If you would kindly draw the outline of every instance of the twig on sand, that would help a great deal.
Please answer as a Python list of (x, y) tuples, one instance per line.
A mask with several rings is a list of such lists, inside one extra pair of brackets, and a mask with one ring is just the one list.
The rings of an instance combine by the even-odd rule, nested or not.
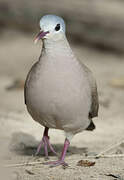
[(25, 162), (23, 163), (13, 164), (9, 164), (3, 166), (5, 167), (15, 167), (26, 166), (30, 165), (43, 164), (42, 162)]
[(113, 154), (109, 155), (103, 155), (100, 157), (104, 157), (102, 158), (106, 157), (105, 158), (109, 157), (107, 158), (118, 157), (124, 157), (124, 154)]
[(119, 157), (123, 158), (124, 156), (124, 154), (116, 154), (104, 155), (105, 154), (98, 156), (88, 156), (88, 158), (121, 158)]
[(87, 156), (90, 157), (98, 158), (103, 157), (124, 157), (124, 154), (115, 154), (109, 155), (105, 155), (105, 153), (109, 151), (122, 144), (123, 142), (124, 144), (124, 139), (115, 144), (110, 145), (109, 147), (105, 149), (101, 152), (95, 156)]
[[(5, 168), (14, 167), (28, 166), (32, 165), (43, 164), (42, 162), (24, 162), (26, 163), (14, 164), (10, 164), (4, 165)], [(99, 157), (97, 156), (88, 156), (88, 158), (100, 158), (98, 157), (103, 158), (119, 158), (122, 157), (120, 158), (124, 157), (124, 154), (116, 154), (106, 155), (102, 155), (102, 153)]]
[(110, 145), (108, 148), (101, 152), (97, 155), (96, 154), (96, 158), (98, 158), (105, 154), (107, 152), (118, 146), (123, 143), (124, 143), (124, 139), (120, 141), (115, 144)]
[[(101, 158), (99, 157), (104, 158), (114, 158), (119, 157), (117, 158), (124, 157), (124, 154), (117, 154), (105, 155), (105, 153), (109, 151), (123, 143), (124, 143), (124, 140), (120, 140), (122, 141), (117, 142), (119, 143), (113, 144), (106, 149), (95, 156), (88, 156), (88, 158)], [(42, 162), (23, 162), (25, 163), (12, 164), (8, 164), (3, 166), (8, 168), (11, 167), (15, 167), (26, 166), (30, 165), (43, 164)]]

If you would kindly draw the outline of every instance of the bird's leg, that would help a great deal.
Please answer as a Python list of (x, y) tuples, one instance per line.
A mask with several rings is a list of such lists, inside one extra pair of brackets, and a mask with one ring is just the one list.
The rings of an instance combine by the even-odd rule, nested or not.
[(50, 166), (53, 167), (61, 165), (68, 166), (67, 162), (66, 164), (64, 160), (66, 155), (67, 150), (70, 144), (69, 140), (66, 138), (64, 143), (64, 147), (59, 160), (55, 161), (51, 161), (44, 164), (52, 165)]
[(44, 150), (46, 158), (48, 159), (48, 147), (49, 147), (51, 151), (55, 154), (57, 154), (50, 143), (48, 133), (49, 128), (47, 127), (46, 126), (43, 134), (43, 137), (39, 145), (35, 154), (36, 155), (38, 155), (43, 144), (44, 146)]

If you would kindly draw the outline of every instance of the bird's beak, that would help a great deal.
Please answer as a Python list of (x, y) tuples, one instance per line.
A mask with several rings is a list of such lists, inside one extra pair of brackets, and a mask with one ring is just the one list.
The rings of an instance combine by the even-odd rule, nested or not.
[(38, 40), (42, 39), (45, 35), (49, 33), (49, 31), (43, 32), (45, 31), (40, 31), (36, 37), (34, 41), (35, 45), (38, 41)]

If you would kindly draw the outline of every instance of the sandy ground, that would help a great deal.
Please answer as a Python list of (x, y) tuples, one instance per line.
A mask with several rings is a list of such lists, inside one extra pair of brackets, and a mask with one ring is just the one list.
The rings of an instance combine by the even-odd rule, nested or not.
[[(95, 165), (91, 167), (85, 167), (77, 166), (77, 161), (84, 159), (88, 159), (85, 154), (94, 155), (102, 151), (112, 145), (124, 139), (123, 131), (124, 133), (124, 88), (118, 88), (114, 85), (111, 85), (111, 80), (124, 77), (124, 56), (109, 53), (101, 52), (72, 44), (75, 54), (93, 71), (97, 81), (99, 93), (100, 105), (99, 117), (94, 120), (96, 126), (96, 130), (92, 132), (83, 132), (75, 136), (72, 141), (65, 161), (69, 164), (68, 168), (64, 169), (60, 166), (55, 168), (51, 168), (42, 164), (44, 161), (43, 150), (37, 158), (33, 156), (36, 150), (36, 148), (42, 136), (43, 128), (38, 123), (34, 122), (27, 112), (24, 104), (23, 93), (23, 88), (8, 90), (7, 87), (11, 86), (16, 79), (24, 80), (28, 71), (33, 63), (37, 60), (40, 53), (41, 43), (35, 46), (33, 43), (33, 35), (31, 36), (24, 35), (13, 31), (3, 33), (0, 42), (0, 87), (0, 131), (1, 153), (0, 157), (1, 161), (1, 170), (2, 172), (1, 177), (7, 175), (8, 179), (21, 180), (62, 180), (70, 179), (77, 180), (107, 180), (118, 179), (107, 175), (111, 174), (118, 175), (124, 178), (124, 158), (100, 158), (98, 159), (90, 158), (90, 161), (95, 161)], [(51, 141), (58, 153), (61, 153), (64, 140), (64, 136), (63, 132), (56, 130), (50, 130)], [(20, 167), (2, 168), (3, 165), (24, 163), (27, 162), (41, 162), (41, 164), (18, 166)], [(124, 153), (124, 143), (120, 145), (105, 154), (120, 154)], [(57, 158), (50, 153), (50, 159), (54, 160)]]

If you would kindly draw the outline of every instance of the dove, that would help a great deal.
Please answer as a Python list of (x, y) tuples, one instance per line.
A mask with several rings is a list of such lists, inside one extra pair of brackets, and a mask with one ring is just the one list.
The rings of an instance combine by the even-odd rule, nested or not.
[(48, 147), (54, 154), (58, 155), (57, 154), (50, 142), (50, 138), (48, 132), (50, 128), (55, 129), (63, 130), (65, 133), (65, 140), (63, 149), (61, 155), (57, 161), (52, 161), (45, 163), (53, 166), (64, 165), (68, 165), (65, 161), (66, 152), (74, 135), (81, 132), (85, 130), (92, 130), (96, 128), (91, 118), (98, 116), (98, 112), (99, 106), (97, 89), (96, 82), (93, 76), (91, 71), (82, 63), (75, 56), (67, 40), (65, 32), (66, 28), (64, 20), (59, 16), (48, 14), (50, 15), (44, 15), (40, 20), (40, 31), (36, 37), (35, 44), (38, 40), (42, 40), (43, 44), (41, 52), (39, 59), (32, 67), (27, 76), (25, 83), (24, 92), (25, 102), (27, 109), (29, 113), (35, 121), (41, 124), (45, 128), (42, 139), (36, 151), (36, 155), (39, 153), (42, 146), (44, 147), (45, 157), (48, 158)]

